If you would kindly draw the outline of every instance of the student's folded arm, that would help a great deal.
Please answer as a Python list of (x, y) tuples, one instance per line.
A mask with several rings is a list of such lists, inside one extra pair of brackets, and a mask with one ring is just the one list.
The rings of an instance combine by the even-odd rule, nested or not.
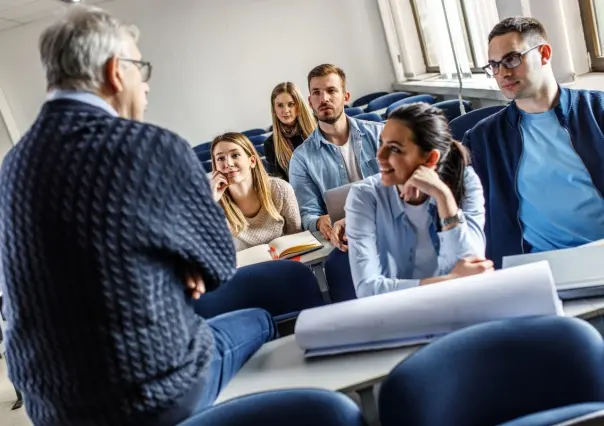
[(325, 213), (321, 205), (322, 195), (319, 189), (310, 177), (307, 165), (301, 157), (301, 150), (296, 150), (290, 161), (289, 168), (289, 179), (299, 205), (303, 229), (313, 231), (317, 231), (317, 220)]
[(472, 168), (468, 167), (465, 172), (464, 179), (466, 195), (460, 207), (464, 213), (465, 223), (460, 224), (448, 230), (439, 233), (440, 243), (440, 252), (438, 260), (438, 268), (437, 275), (445, 274), (449, 273), (460, 259), (471, 256), (485, 257), (486, 238), (484, 233), (485, 217), (485, 201), (482, 186), (478, 177)]
[(372, 193), (358, 186), (352, 186), (345, 205), (346, 219), (346, 232), (348, 240), (350, 267), (357, 297), (365, 297), (419, 286), (420, 280), (408, 279), (398, 279), (388, 278), (382, 275), (376, 236), (376, 201)]
[(223, 211), (219, 205), (214, 202), (209, 184), (202, 166), (187, 142), (166, 131), (153, 141), (154, 145), (147, 159), (145, 178), (152, 182), (153, 191), (147, 194), (139, 192), (131, 207), (135, 210), (137, 231), (142, 237), (140, 250), (156, 258), (158, 262), (174, 262), (182, 275), (186, 273), (197, 274), (201, 276), (208, 291), (229, 280), (235, 273), (235, 251), (231, 234), (228, 228)]

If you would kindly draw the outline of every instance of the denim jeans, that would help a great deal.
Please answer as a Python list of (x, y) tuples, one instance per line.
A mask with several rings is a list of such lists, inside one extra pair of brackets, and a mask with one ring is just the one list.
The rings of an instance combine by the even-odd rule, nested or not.
[(199, 412), (213, 404), (219, 393), (235, 375), (249, 358), (265, 343), (277, 338), (277, 328), (270, 314), (264, 310), (255, 308), (226, 313), (207, 320), (208, 324), (213, 331), (215, 340), (214, 355), (208, 369), (206, 386), (204, 387), (195, 411)]

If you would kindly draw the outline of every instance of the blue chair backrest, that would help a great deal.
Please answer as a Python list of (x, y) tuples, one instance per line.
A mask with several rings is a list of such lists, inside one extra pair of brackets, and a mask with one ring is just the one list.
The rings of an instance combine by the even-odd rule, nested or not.
[(450, 121), (449, 125), (453, 138), (461, 142), (465, 133), (476, 125), (480, 121), (502, 110), (506, 106), (502, 105), (494, 106), (476, 109), (455, 119)]
[(267, 134), (262, 134), (260, 135), (256, 135), (248, 137), (252, 144), (256, 146), (261, 145), (265, 142), (269, 135)]
[(472, 326), (452, 333), (435, 341), (416, 352), (392, 370), (383, 382), (379, 397), (379, 412), (383, 426), (406, 425), (422, 426), (443, 425), (495, 425), (529, 414), (566, 405), (588, 402), (604, 402), (604, 342), (596, 329), (583, 320), (567, 317), (543, 316), (495, 321)]
[(357, 297), (352, 278), (348, 252), (343, 252), (336, 248), (329, 254), (324, 263), (324, 267), (330, 299), (334, 303), (356, 299)]
[(259, 128), (254, 128), (256, 129), (251, 129), (241, 132), (244, 135), (248, 137), (253, 136), (261, 135), (267, 132), (266, 131), (266, 130)]
[(241, 309), (254, 308), (264, 308), (278, 321), (294, 317), (302, 310), (323, 305), (324, 301), (316, 279), (311, 269), (299, 262), (288, 260), (277, 260), (247, 266), (239, 268), (232, 279), (215, 290), (202, 295), (194, 304), (195, 311), (204, 318), (210, 318), (225, 313)]
[(379, 98), (388, 94), (390, 92), (385, 92), (381, 91), (383, 92), (376, 92), (365, 95), (357, 99), (352, 103), (352, 107), (358, 107), (363, 106), (368, 104), (375, 99)]
[(361, 409), (349, 398), (341, 393), (320, 389), (286, 389), (288, 390), (268, 391), (239, 397), (211, 407), (183, 422), (178, 426), (307, 426), (311, 425), (324, 426), (366, 426)]
[(211, 159), (211, 154), (210, 152), (211, 144), (212, 143), (208, 142), (207, 143), (203, 143), (194, 147), (193, 148), (193, 149), (197, 156), (200, 162), (204, 162), (210, 159)]
[(361, 114), (364, 112), (362, 108), (358, 107), (348, 107), (350, 108), (345, 108), (344, 113), (345, 111), (346, 115), (353, 117), (357, 115)]
[(403, 92), (395, 92), (380, 97), (371, 101), (366, 107), (365, 112), (370, 112), (380, 110), (388, 107), (393, 104), (393, 103), (405, 98), (413, 95), (411, 93)]
[(410, 96), (395, 102), (388, 107), (386, 112), (383, 116), (387, 118), (394, 110), (404, 105), (418, 102), (422, 102), (430, 104), (434, 103), (436, 99), (431, 95), (418, 95), (414, 96)]
[(357, 115), (354, 118), (356, 119), (368, 121), (382, 122), (383, 118), (378, 114), (373, 112), (369, 113), (365, 113)]
[[(444, 111), (447, 119), (450, 123), (454, 119), (461, 116), (461, 111), (459, 103), (459, 100), (449, 100), (436, 103), (432, 106), (439, 108)], [(467, 113), (473, 110), (470, 102), (464, 100), (463, 103), (466, 114)]]
[(212, 160), (210, 159), (207, 160), (202, 162), (202, 164), (204, 168), (207, 173), (212, 172)]
[(264, 144), (258, 144), (260, 145), (255, 145), (255, 148), (256, 150), (262, 158), (265, 154), (264, 148)]

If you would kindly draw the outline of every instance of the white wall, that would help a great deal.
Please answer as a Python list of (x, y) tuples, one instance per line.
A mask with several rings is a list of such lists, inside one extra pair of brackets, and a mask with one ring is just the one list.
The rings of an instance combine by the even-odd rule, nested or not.
[[(338, 64), (347, 72), (352, 99), (373, 91), (390, 90), (395, 77), (376, 0), (309, 0), (299, 1), (265, 0), (115, 0), (102, 5), (122, 20), (136, 24), (142, 31), (140, 47), (144, 57), (154, 65), (149, 108), (146, 119), (176, 131), (193, 144), (208, 140), (221, 131), (270, 126), (270, 92), (277, 83), (287, 80), (294, 81), (307, 96), (306, 74), (316, 65), (326, 62)], [(0, 33), (0, 82), (20, 132), (24, 132), (35, 118), (45, 94), (45, 83), (38, 57), (37, 38), (47, 24), (47, 20)]]

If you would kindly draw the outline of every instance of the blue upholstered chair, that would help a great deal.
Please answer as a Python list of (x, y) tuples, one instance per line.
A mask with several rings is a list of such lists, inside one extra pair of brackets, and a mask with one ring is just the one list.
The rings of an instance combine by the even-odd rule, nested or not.
[[(439, 108), (444, 111), (447, 118), (449, 122), (458, 117), (461, 116), (461, 112), (459, 102), (459, 100), (449, 100), (436, 103), (432, 106)], [(463, 103), (466, 114), (467, 113), (473, 110), (470, 102), (464, 100)]]
[(395, 110), (400, 107), (404, 105), (413, 103), (422, 102), (430, 104), (434, 103), (436, 99), (430, 95), (417, 95), (415, 96), (410, 96), (395, 102), (388, 107), (385, 114), (384, 113), (384, 118), (386, 118)]
[(574, 318), (548, 316), (544, 317), (516, 318), (480, 324), (457, 331), (439, 339), (416, 352), (396, 367), (383, 382), (379, 397), (379, 412), (383, 426), (411, 425), (415, 426), (454, 425), (474, 426), (495, 425), (537, 412), (585, 402), (604, 402), (604, 343), (599, 333), (585, 321)]
[(269, 135), (265, 133), (264, 134), (251, 136), (249, 137), (248, 138), (252, 144), (256, 146), (261, 145), (262, 145)]
[(582, 425), (589, 426), (604, 425), (604, 403), (600, 402), (576, 404), (544, 411), (528, 415), (505, 423), (499, 426), (548, 426), (560, 424), (578, 426)]
[(390, 92), (375, 92), (362, 96), (357, 99), (352, 103), (352, 107), (359, 107), (364, 106), (368, 104), (375, 99), (379, 98), (388, 94)]
[(319, 389), (291, 389), (287, 390), (270, 391), (239, 397), (209, 408), (186, 421), (178, 426), (364, 426), (365, 422), (359, 408), (352, 400), (340, 393)]
[(343, 252), (336, 248), (327, 257), (324, 264), (324, 268), (328, 285), (330, 300), (335, 303), (350, 300), (358, 298), (357, 297), (352, 278), (348, 252)]
[(211, 159), (211, 155), (210, 150), (211, 146), (211, 142), (207, 142), (196, 146), (193, 149), (198, 158), (200, 162), (204, 162)]
[(257, 128), (253, 128), (255, 129), (251, 129), (241, 132), (244, 135), (248, 137), (260, 135), (261, 135), (267, 132), (266, 131), (265, 129)]
[(210, 318), (225, 313), (248, 308), (263, 308), (271, 314), (277, 322), (293, 318), (302, 310), (323, 305), (324, 301), (316, 279), (311, 269), (299, 262), (288, 260), (279, 260), (256, 264), (239, 268), (232, 279), (215, 290), (202, 295), (194, 304), (195, 311), (204, 318)]
[(363, 108), (357, 107), (348, 107), (350, 108), (345, 108), (344, 112), (345, 112), (347, 116), (353, 117), (363, 113), (364, 112)]
[(394, 103), (404, 98), (412, 96), (412, 93), (402, 92), (395, 92), (380, 97), (375, 99), (370, 102), (365, 109), (365, 112), (370, 112), (377, 111), (382, 109), (387, 108)]
[(357, 115), (353, 118), (367, 121), (382, 122), (383, 121), (382, 117), (378, 114), (373, 112), (369, 113), (365, 113)]
[(453, 138), (462, 142), (465, 132), (471, 129), (480, 121), (498, 112), (506, 106), (498, 105), (494, 106), (476, 109), (455, 119), (450, 121), (449, 125)]

